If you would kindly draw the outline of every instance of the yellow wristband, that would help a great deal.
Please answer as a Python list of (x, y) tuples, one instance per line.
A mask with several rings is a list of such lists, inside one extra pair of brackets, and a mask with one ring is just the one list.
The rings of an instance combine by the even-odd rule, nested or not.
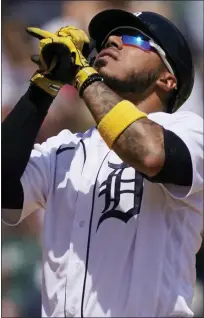
[(87, 80), (90, 75), (94, 74), (98, 74), (98, 73), (94, 68), (90, 67), (86, 67), (82, 69), (76, 74), (75, 79), (74, 85), (78, 91), (79, 91), (84, 82)]
[(110, 148), (111, 148), (114, 142), (119, 135), (132, 123), (137, 120), (141, 118), (147, 117), (147, 114), (139, 110), (135, 105), (130, 102), (126, 100), (124, 100), (115, 105), (99, 123), (98, 125), (98, 129), (102, 137), (109, 147)]

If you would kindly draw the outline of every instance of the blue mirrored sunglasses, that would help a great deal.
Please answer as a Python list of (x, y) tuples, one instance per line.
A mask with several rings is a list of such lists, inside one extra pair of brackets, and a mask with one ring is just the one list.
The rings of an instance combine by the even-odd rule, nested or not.
[(126, 35), (122, 35), (121, 37), (124, 45), (132, 46), (136, 46), (146, 51), (152, 50), (151, 49), (150, 40), (146, 38), (145, 38), (141, 35), (134, 36)]
[(149, 51), (153, 48), (154, 48), (161, 58), (169, 71), (174, 75), (174, 72), (171, 66), (167, 60), (166, 55), (163, 49), (158, 45), (150, 38), (149, 38), (141, 33), (137, 33), (139, 34), (133, 36), (129, 35), (121, 35), (121, 37), (123, 44), (129, 46), (133, 46), (141, 48), (142, 50)]

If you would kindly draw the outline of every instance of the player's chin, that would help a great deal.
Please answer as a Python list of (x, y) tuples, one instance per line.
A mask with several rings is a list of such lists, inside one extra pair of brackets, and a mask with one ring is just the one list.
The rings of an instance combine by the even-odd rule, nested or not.
[(95, 60), (94, 67), (99, 73), (100, 71), (101, 70), (106, 68), (107, 70), (113, 68), (115, 68), (117, 64), (117, 61), (112, 58), (108, 56), (103, 56), (105, 57), (98, 58)]
[(116, 61), (112, 59), (100, 58), (101, 59), (97, 59), (94, 64), (94, 67), (99, 73), (102, 77), (107, 76), (112, 76), (116, 75), (115, 73), (118, 68), (117, 61)]

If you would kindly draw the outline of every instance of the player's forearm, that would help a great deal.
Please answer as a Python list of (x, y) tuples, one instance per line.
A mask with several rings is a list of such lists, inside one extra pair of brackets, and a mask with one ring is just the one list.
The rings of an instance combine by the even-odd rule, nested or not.
[(12, 206), (19, 207), (22, 197), (22, 192), (20, 189), (20, 179), (27, 165), (35, 140), (37, 134), (47, 113), (48, 109), (53, 100), (48, 95), (38, 88), (29, 88), (25, 95), (22, 97), (11, 112), (2, 123), (2, 189), (3, 187), (2, 196), (2, 206), (5, 208), (9, 208), (13, 199), (16, 203)]
[[(141, 118), (126, 128), (116, 140), (113, 145), (113, 149), (124, 162), (137, 169), (141, 172), (149, 176), (154, 176), (160, 171), (164, 163), (165, 156), (164, 149), (163, 131), (161, 126), (146, 118)], [(123, 99), (101, 82), (95, 82), (84, 91), (83, 98), (87, 106), (98, 124), (103, 117), (118, 103)]]
[(2, 152), (3, 176), (4, 174), (8, 177), (12, 177), (16, 175), (16, 170), (19, 170), (18, 178), (20, 178), (24, 170), (28, 160), (34, 144), (36, 136), (40, 128), (47, 113), (48, 109), (51, 104), (53, 99), (47, 94), (38, 87), (30, 87), (26, 93), (19, 101), (7, 117), (2, 124)]

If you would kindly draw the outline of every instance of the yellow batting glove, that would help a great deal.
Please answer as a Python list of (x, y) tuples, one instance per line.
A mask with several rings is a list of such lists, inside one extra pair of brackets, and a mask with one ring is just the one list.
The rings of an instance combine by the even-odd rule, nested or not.
[(73, 26), (66, 26), (68, 27), (63, 27), (55, 33), (58, 36), (64, 37), (69, 36), (73, 39), (72, 40), (78, 49), (82, 52), (84, 48), (85, 45), (89, 45), (90, 41), (88, 37), (84, 31)]
[[(81, 97), (81, 89), (85, 81), (86, 81), (95, 74), (95, 80), (97, 77), (97, 80), (101, 79), (100, 75), (98, 73), (94, 68), (90, 67), (88, 62), (81, 52), (77, 47), (70, 36), (69, 36), (64, 37), (60, 36), (55, 38), (50, 38), (44, 39), (40, 41), (41, 58), (43, 59), (43, 50), (45, 49), (49, 50), (49, 49), (48, 45), (52, 46), (56, 45), (60, 45), (60, 44), (67, 48), (67, 51), (71, 53), (71, 58), (73, 66), (72, 67), (74, 70), (72, 83), (79, 92), (79, 93)], [(58, 59), (60, 59), (60, 56), (58, 56)]]
[[(65, 84), (52, 78), (51, 73), (50, 75), (51, 70), (55, 68), (57, 61), (56, 57), (53, 57), (50, 64), (48, 65), (44, 59), (42, 57), (41, 52), (41, 48), (39, 54), (40, 55), (34, 55), (30, 58), (34, 63), (38, 65), (38, 69), (33, 75), (31, 78), (31, 83), (35, 84), (46, 92), (53, 97), (57, 97), (56, 96), (61, 88), (61, 87)], [(27, 31), (29, 34), (39, 39), (40, 40), (48, 38), (52, 38), (56, 36), (48, 31), (44, 31), (37, 28), (28, 28)]]
[(55, 40), (60, 37), (62, 38), (66, 38), (68, 37), (72, 39), (72, 41), (75, 45), (81, 52), (84, 50), (88, 50), (89, 45), (90, 41), (88, 37), (84, 31), (73, 26), (66, 26), (68, 27), (63, 27), (57, 31), (56, 32), (55, 34), (45, 30), (39, 29), (41, 28), (29, 27), (27, 28), (27, 32), (32, 36), (40, 40), (40, 50), (39, 54), (40, 56), (41, 64), (44, 68), (48, 70), (48, 66), (41, 53), (46, 44), (50, 44), (53, 42), (57, 43), (61, 43), (62, 42)]
[(57, 36), (55, 34), (45, 30), (39, 29), (41, 28), (32, 27), (28, 27), (26, 30), (28, 34), (40, 40), (47, 38), (52, 38)]
[(48, 77), (44, 76), (41, 72), (37, 71), (38, 72), (35, 72), (30, 81), (34, 84), (41, 88), (42, 89), (46, 92), (53, 97), (56, 97), (59, 91), (64, 84), (60, 82), (53, 80)]
[[(50, 69), (50, 65), (48, 65), (47, 61), (43, 58), (42, 53), (42, 49), (44, 46), (41, 42), (47, 40), (49, 44), (51, 40), (52, 42), (52, 39), (57, 38), (57, 36), (55, 34), (45, 30), (39, 29), (41, 28), (32, 27), (28, 27), (26, 30), (28, 34), (40, 40), (39, 51), (39, 56), (41, 65), (41, 69), (42, 69), (45, 71), (51, 71)], [(53, 63), (52, 66), (53, 67), (54, 67)], [(50, 62), (51, 64), (51, 61)]]
[[(88, 61), (84, 57), (81, 52), (82, 47), (83, 49), (84, 43), (89, 43), (89, 40), (85, 33), (81, 30), (77, 29), (76, 30), (72, 27), (61, 28), (56, 34), (43, 30), (38, 28), (30, 27), (26, 31), (31, 35), (39, 39), (40, 39), (39, 54), (40, 61), (42, 66), (43, 70), (50, 72), (54, 69), (55, 65), (52, 61), (52, 56), (49, 56), (49, 52), (54, 51), (49, 48), (48, 50), (48, 45), (55, 44), (57, 54), (61, 50), (57, 49), (56, 44), (61, 45), (67, 49), (71, 53), (73, 60), (73, 64), (77, 67), (85, 67), (89, 66)], [(45, 51), (46, 48), (46, 54), (43, 54)], [(56, 35), (60, 33), (60, 36)], [(72, 33), (72, 37), (70, 36)], [(79, 46), (80, 48), (78, 48), (78, 44)], [(46, 60), (45, 58), (46, 55)]]
[[(74, 85), (79, 92), (80, 97), (82, 92), (87, 85), (91, 84), (91, 81), (102, 80), (101, 76), (98, 73), (94, 68), (90, 67), (88, 61), (84, 56), (79, 48), (84, 48), (84, 45), (89, 43), (89, 39), (83, 31), (72, 27), (65, 27), (67, 28), (62, 28), (54, 34), (37, 28), (28, 28), (28, 33), (40, 39), (40, 54), (39, 56), (41, 64), (45, 73), (43, 74), (54, 74), (54, 69), (63, 59), (64, 67), (69, 66), (69, 72), (63, 75), (63, 79), (68, 78), (66, 83)], [(61, 82), (62, 77), (54, 77), (55, 80), (60, 80)], [(56, 63), (52, 61), (56, 57)], [(70, 75), (72, 79), (70, 82)], [(86, 85), (84, 85), (86, 81)]]

